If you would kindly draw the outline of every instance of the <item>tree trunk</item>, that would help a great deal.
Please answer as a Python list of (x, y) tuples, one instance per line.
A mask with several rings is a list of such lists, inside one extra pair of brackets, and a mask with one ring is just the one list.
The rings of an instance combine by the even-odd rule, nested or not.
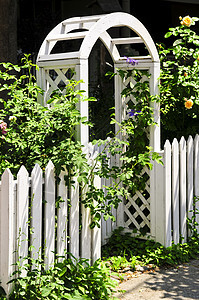
[(0, 0), (0, 62), (8, 62), (16, 63), (17, 61), (17, 0)]

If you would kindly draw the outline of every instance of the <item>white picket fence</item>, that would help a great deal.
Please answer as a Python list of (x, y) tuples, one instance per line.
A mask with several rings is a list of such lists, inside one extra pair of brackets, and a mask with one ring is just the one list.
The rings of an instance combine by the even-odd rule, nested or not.
[[(36, 259), (44, 252), (44, 257), (45, 267), (48, 268), (53, 264), (55, 258), (55, 254), (64, 255), (64, 250), (71, 252), (76, 258), (81, 257), (89, 259), (91, 263), (101, 256), (101, 230), (97, 228), (90, 229), (91, 218), (90, 211), (80, 204), (81, 195), (77, 178), (73, 178), (74, 182), (73, 186), (67, 187), (64, 180), (64, 171), (60, 176), (61, 183), (56, 185), (53, 164), (50, 160), (44, 172), (37, 163), (29, 176), (25, 166), (21, 166), (15, 181), (9, 169), (6, 169), (1, 178), (0, 187), (0, 275), (1, 285), (7, 293), (9, 290), (7, 283), (10, 279), (15, 267), (13, 264), (21, 257), (23, 258), (29, 255)], [(59, 195), (64, 201), (60, 203), (60, 208), (56, 208), (56, 200)], [(34, 247), (29, 254), (28, 249), (30, 245)], [(96, 183), (99, 187), (100, 181), (96, 179)], [(21, 261), (22, 265), (26, 262), (21, 260)]]
[[(154, 197), (152, 207), (154, 207), (153, 212), (151, 210), (151, 235), (155, 237), (156, 240), (166, 246), (171, 246), (173, 241), (175, 245), (181, 241), (185, 243), (190, 233), (187, 226), (187, 216), (190, 220), (193, 216), (193, 202), (194, 196), (199, 196), (199, 135), (196, 135), (194, 139), (190, 135), (187, 142), (183, 136), (179, 142), (175, 138), (171, 144), (167, 139), (164, 146), (164, 150), (160, 153), (163, 158), (164, 166), (156, 163), (155, 162), (153, 171), (155, 183), (155, 191), (153, 191)], [(199, 215), (196, 214), (195, 221), (199, 224)], [(196, 209), (199, 209), (199, 202), (196, 202)]]

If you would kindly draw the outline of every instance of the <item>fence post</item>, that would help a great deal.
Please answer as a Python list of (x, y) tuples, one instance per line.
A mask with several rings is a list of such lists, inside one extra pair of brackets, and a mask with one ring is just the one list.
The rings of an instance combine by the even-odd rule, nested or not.
[(74, 183), (70, 185), (70, 199), (71, 203), (69, 219), (69, 235), (70, 239), (69, 244), (69, 250), (74, 257), (79, 258), (79, 212), (79, 183), (77, 182), (77, 178), (72, 178), (72, 179)]
[(16, 238), (15, 225), (16, 217), (15, 219), (16, 211), (15, 211), (16, 207), (14, 199), (14, 183), (13, 176), (8, 168), (6, 169), (3, 174), (1, 178), (1, 187), (0, 210), (0, 275), (1, 285), (4, 289), (8, 295), (11, 289), (11, 285), (8, 286), (7, 283), (11, 278), (11, 276), (14, 270), (15, 256)]
[[(39, 165), (37, 164), (36, 164), (33, 169), (31, 175), (31, 237), (30, 235), (32, 249), (31, 250), (31, 256), (33, 259), (37, 259), (41, 257), (42, 235), (42, 171)], [(33, 265), (32, 267), (33, 269), (37, 266)]]
[[(68, 195), (67, 197), (68, 192), (68, 188), (67, 187), (64, 179), (64, 175), (67, 174), (63, 171), (61, 171), (60, 176), (60, 182), (58, 186), (58, 196), (62, 198), (63, 202), (60, 203), (59, 206), (57, 214), (57, 252), (59, 256), (64, 256), (64, 252), (67, 248), (67, 224), (68, 222), (67, 217), (68, 205), (67, 200), (68, 202)], [(58, 259), (61, 260), (62, 260), (62, 258)]]
[(187, 238), (187, 233), (186, 224), (187, 226), (186, 219), (186, 191), (187, 187), (186, 178), (186, 169), (187, 171), (186, 164), (186, 142), (184, 137), (182, 137), (179, 144), (180, 156), (180, 231), (182, 238), (183, 236), (183, 241), (181, 242), (186, 242)]
[[(198, 199), (199, 195), (199, 136), (198, 133), (195, 137), (194, 142), (194, 194)], [(199, 201), (196, 201), (196, 212), (197, 212), (199, 212)], [(196, 214), (196, 223), (199, 224), (199, 214), (197, 213)], [(199, 234), (199, 226), (197, 226), (197, 231)]]
[[(193, 140), (192, 136), (189, 136), (187, 143), (187, 210), (188, 218), (192, 219), (193, 214), (192, 210), (193, 210), (193, 173)], [(188, 231), (188, 235), (190, 235), (190, 231)]]
[(44, 258), (45, 268), (48, 269), (54, 262), (55, 239), (55, 187), (54, 166), (52, 162), (52, 161), (49, 161), (45, 171), (45, 204), (44, 235), (45, 243), (44, 247), (45, 247), (44, 251), (45, 255)]
[(179, 147), (178, 142), (176, 138), (174, 138), (172, 145), (172, 197), (173, 217), (173, 238), (174, 244), (175, 244), (179, 243), (180, 239), (180, 227), (179, 229), (180, 220), (179, 209), (180, 211), (179, 202), (179, 182), (180, 184), (179, 177)]
[[(18, 259), (16, 260), (20, 260), (21, 265), (23, 266), (28, 263), (27, 262), (28, 250), (28, 221), (29, 199), (29, 175), (25, 167), (23, 166), (22, 166), (19, 171), (17, 175), (17, 225), (16, 229), (18, 244), (17, 255), (18, 253)], [(22, 271), (22, 276), (26, 276), (27, 271), (23, 270)], [(26, 258), (25, 262), (23, 259), (26, 257)]]
[(154, 161), (155, 183), (155, 191), (156, 213), (156, 224), (155, 233), (156, 241), (161, 243), (166, 247), (170, 246), (172, 241), (171, 234), (171, 146), (168, 140), (167, 140), (164, 146), (164, 153), (163, 151), (159, 154), (163, 156), (163, 161), (164, 165), (158, 164)]

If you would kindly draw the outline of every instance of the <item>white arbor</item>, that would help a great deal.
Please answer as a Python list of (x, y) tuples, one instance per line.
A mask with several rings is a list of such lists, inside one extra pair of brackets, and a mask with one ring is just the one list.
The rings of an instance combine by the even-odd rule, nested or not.
[[(131, 69), (135, 66), (128, 64), (125, 57), (120, 55), (120, 49), (121, 45), (139, 44), (144, 44), (148, 52), (146, 56), (142, 56), (130, 57), (138, 61), (137, 69), (148, 70), (150, 74), (150, 92), (155, 96), (158, 92), (158, 80), (160, 73), (160, 65), (158, 53), (154, 43), (150, 35), (147, 30), (139, 20), (129, 14), (121, 12), (117, 12), (104, 15), (98, 15), (83, 17), (75, 17), (67, 19), (56, 26), (46, 37), (40, 49), (37, 60), (37, 65), (39, 66), (38, 79), (38, 83), (45, 92), (43, 97), (38, 101), (45, 105), (53, 90), (60, 89), (64, 93), (68, 78), (72, 69), (75, 73), (75, 80), (84, 80), (79, 85), (79, 90), (85, 90), (88, 96), (89, 74), (89, 67), (88, 60), (92, 49), (99, 38), (106, 47), (112, 58), (114, 64), (114, 68)], [(132, 225), (138, 230), (147, 225), (153, 237), (155, 224), (154, 222), (156, 211), (154, 182), (154, 172), (149, 173), (149, 170), (144, 170), (142, 176), (145, 172), (148, 177), (145, 193), (141, 194), (139, 192), (125, 203), (121, 204), (117, 212), (117, 224), (128, 228)], [(126, 117), (126, 113), (128, 100), (121, 97), (121, 92), (125, 84), (119, 76), (115, 76), (115, 110), (116, 120), (120, 122)], [(154, 110), (154, 118), (157, 125), (150, 128), (150, 144), (156, 152), (160, 152), (160, 126), (159, 103), (152, 103)], [(81, 41), (80, 49), (74, 52), (70, 52), (56, 53), (56, 44), (61, 41), (69, 41), (74, 40)], [(87, 125), (81, 125), (78, 131), (78, 138), (84, 146), (89, 142), (89, 131)], [(113, 27), (126, 27), (128, 36), (120, 38), (114, 38), (110, 35), (109, 29)], [(79, 102), (79, 108), (82, 116), (88, 117), (88, 102)]]
[[(148, 69), (151, 75), (150, 82), (151, 94), (158, 94), (159, 61), (159, 57), (154, 43), (149, 33), (140, 21), (131, 15), (126, 13), (119, 12), (105, 15), (99, 15), (84, 17), (76, 17), (67, 19), (59, 24), (48, 34), (43, 43), (38, 54), (37, 63), (40, 68), (38, 75), (38, 83), (45, 92), (43, 99), (40, 99), (41, 103), (45, 105), (48, 98), (51, 94), (53, 90), (58, 89), (61, 82), (66, 84), (67, 80), (67, 71), (72, 68), (75, 72), (75, 80), (83, 80), (83, 83), (80, 83), (80, 89), (84, 89), (88, 95), (88, 59), (92, 49), (98, 39), (102, 41), (108, 50), (113, 60), (115, 68), (127, 69), (131, 68), (124, 57), (121, 57), (118, 48), (119, 45), (144, 43), (148, 51), (148, 56), (136, 56), (135, 59), (138, 60), (138, 69)], [(79, 40), (80, 38), (82, 41), (79, 51), (74, 52), (56, 53), (51, 53), (57, 42), (69, 40)], [(123, 108), (124, 109), (120, 93), (122, 87), (122, 83), (120, 79), (116, 77), (115, 82), (115, 98), (116, 120), (121, 121)], [(128, 27), (130, 31), (136, 33), (138, 37), (112, 38), (107, 30), (113, 27)], [(159, 126), (156, 126), (151, 134), (151, 144), (155, 150), (159, 150)], [(82, 143), (86, 144), (89, 140), (88, 130), (87, 126), (82, 126), (79, 133), (79, 137)], [(83, 101), (80, 105), (80, 111), (83, 116), (88, 116), (88, 103)], [(157, 104), (155, 107), (155, 120), (159, 125), (159, 108)]]

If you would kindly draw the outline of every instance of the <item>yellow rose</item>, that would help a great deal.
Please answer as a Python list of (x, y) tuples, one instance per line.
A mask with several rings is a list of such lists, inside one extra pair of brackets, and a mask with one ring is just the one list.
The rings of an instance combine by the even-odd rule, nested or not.
[(187, 109), (191, 109), (193, 105), (193, 101), (191, 100), (185, 100), (185, 106)]
[(182, 25), (186, 25), (186, 26), (190, 27), (192, 23), (192, 18), (190, 16), (186, 16), (182, 19), (181, 23)]

